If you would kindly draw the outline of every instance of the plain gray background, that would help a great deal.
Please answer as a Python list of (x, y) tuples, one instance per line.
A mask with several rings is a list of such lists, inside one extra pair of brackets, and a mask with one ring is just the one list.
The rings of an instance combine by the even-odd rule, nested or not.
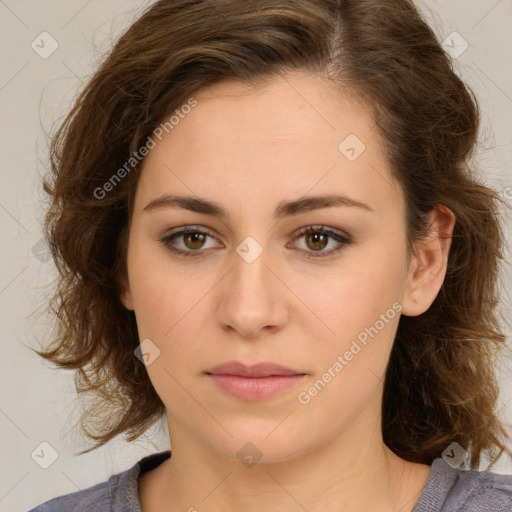
[[(101, 57), (144, 8), (147, 2), (120, 0), (0, 0), (0, 33), (2, 53), (0, 88), (1, 133), (0, 212), (1, 231), (0, 304), (2, 346), (0, 408), (1, 456), (0, 483), (0, 511), (26, 510), (52, 497), (84, 488), (104, 480), (113, 473), (127, 468), (144, 455), (168, 448), (165, 428), (155, 427), (130, 445), (120, 438), (89, 454), (77, 457), (73, 453), (86, 445), (73, 428), (80, 406), (76, 403), (72, 372), (53, 369), (22, 345), (37, 347), (34, 339), (45, 339), (45, 326), (51, 319), (32, 315), (48, 296), (46, 286), (54, 276), (53, 264), (41, 251), (43, 200), (40, 178), (47, 168), (47, 134), (69, 109), (78, 90), (89, 77)], [(512, 200), (511, 142), (512, 96), (512, 69), (509, 62), (512, 45), (512, 0), (424, 0), (418, 4), (453, 58), (456, 69), (476, 92), (482, 111), (481, 135), (475, 163), (482, 171), (485, 182), (500, 191), (507, 199)], [(507, 422), (512, 423), (512, 363), (508, 360), (498, 371), (501, 389), (500, 412)], [(509, 292), (512, 282), (509, 268), (503, 274), (502, 286), (505, 299), (502, 309), (503, 318), (511, 318)], [(504, 458), (494, 471), (512, 474), (512, 462)], [(508, 219), (507, 240), (510, 247), (511, 223)], [(510, 341), (510, 326), (504, 325)], [(53, 44), (59, 47), (48, 56)], [(53, 462), (46, 470), (40, 466)], [(52, 462), (53, 449), (57, 458)]]

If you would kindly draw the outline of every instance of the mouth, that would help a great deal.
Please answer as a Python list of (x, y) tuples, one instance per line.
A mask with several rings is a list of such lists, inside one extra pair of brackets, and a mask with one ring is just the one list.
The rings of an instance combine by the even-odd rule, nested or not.
[(285, 391), (295, 386), (304, 379), (308, 374), (269, 362), (260, 363), (250, 366), (236, 361), (222, 364), (206, 372), (206, 374), (220, 390), (229, 395), (245, 401), (258, 401), (266, 399)]

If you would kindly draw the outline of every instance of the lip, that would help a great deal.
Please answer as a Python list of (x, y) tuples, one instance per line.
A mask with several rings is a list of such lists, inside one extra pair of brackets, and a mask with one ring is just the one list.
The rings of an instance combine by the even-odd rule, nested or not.
[(212, 379), (216, 386), (228, 395), (247, 401), (258, 401), (266, 399), (293, 387), (303, 380), (307, 374), (272, 363), (268, 362), (258, 363), (254, 365), (248, 366), (236, 361), (226, 363), (222, 364), (205, 373)]
[(231, 361), (217, 366), (206, 372), (207, 374), (220, 375), (225, 375), (260, 378), (262, 377), (277, 376), (303, 375), (306, 373), (298, 371), (270, 362), (263, 362), (252, 365), (249, 366), (237, 361)]

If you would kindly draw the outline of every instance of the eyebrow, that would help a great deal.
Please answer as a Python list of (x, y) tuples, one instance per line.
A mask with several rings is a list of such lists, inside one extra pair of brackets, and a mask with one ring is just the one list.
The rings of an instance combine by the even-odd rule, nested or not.
[[(281, 201), (275, 209), (274, 216), (278, 219), (299, 214), (318, 209), (332, 207), (356, 207), (371, 212), (375, 212), (375, 210), (367, 204), (342, 195), (326, 194), (328, 195), (311, 196), (289, 201)], [(214, 202), (195, 196), (183, 196), (166, 194), (153, 200), (144, 207), (143, 211), (153, 211), (163, 208), (181, 208), (202, 214), (214, 216), (226, 220), (230, 217), (226, 209)]]

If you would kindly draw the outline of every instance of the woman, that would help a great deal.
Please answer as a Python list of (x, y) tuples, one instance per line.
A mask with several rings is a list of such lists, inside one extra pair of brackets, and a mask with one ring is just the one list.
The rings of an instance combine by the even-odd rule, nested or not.
[(52, 142), (53, 177), (44, 184), (53, 201), (46, 220), (48, 238), (61, 278), (53, 303), (60, 321), (54, 342), (39, 353), (61, 367), (77, 369), (77, 388), (97, 398), (83, 417), (84, 430), (99, 446), (122, 433), (133, 441), (160, 417), (166, 417), (172, 450), (148, 456), (129, 469), (92, 488), (49, 501), (33, 510), (196, 511), (433, 511), (509, 511), (512, 507), (512, 477), (477, 470), (486, 452), (493, 464), (506, 448), (508, 435), (496, 412), (497, 388), (492, 366), (505, 340), (496, 317), (496, 284), (503, 237), (498, 216), (499, 195), (477, 182), (466, 164), (478, 132), (478, 103), (453, 71), (447, 55), (409, 0), (322, 1), (318, 0), (201, 1), (167, 0), (154, 3), (126, 32), (84, 90)]

